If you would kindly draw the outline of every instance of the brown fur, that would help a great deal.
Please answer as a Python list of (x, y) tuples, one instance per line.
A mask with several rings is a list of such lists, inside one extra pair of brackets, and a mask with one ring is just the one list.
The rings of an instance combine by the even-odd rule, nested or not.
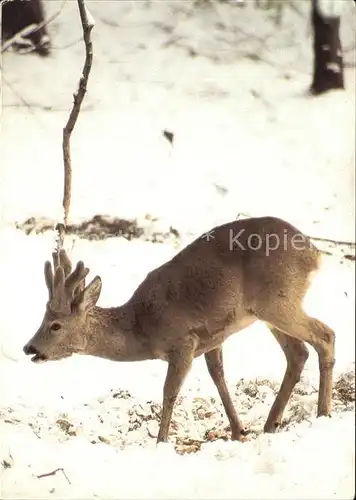
[[(46, 283), (49, 290), (49, 300), (43, 321), (38, 331), (24, 348), (25, 354), (33, 354), (36, 362), (67, 357), (73, 353), (87, 354), (119, 361), (134, 361), (150, 359), (162, 359), (169, 363), (164, 387), (162, 416), (157, 441), (167, 441), (173, 407), (181, 387), (194, 359), (201, 354), (205, 355), (208, 370), (218, 390), (231, 426), (232, 439), (240, 439), (245, 432), (235, 410), (225, 382), (221, 344), (231, 335), (259, 320), (265, 322), (283, 350), (287, 361), (287, 369), (279, 392), (269, 414), (265, 427), (265, 432), (272, 432), (280, 425), (285, 407), (308, 357), (306, 342), (315, 348), (319, 357), (320, 380), (318, 406), (318, 415), (329, 415), (331, 410), (332, 376), (334, 362), (334, 332), (322, 322), (305, 314), (301, 304), (310, 285), (310, 278), (319, 268), (320, 252), (307, 237), (287, 222), (272, 216), (235, 221), (215, 228), (210, 233), (211, 237), (202, 235), (166, 263), (149, 273), (127, 303), (115, 308), (103, 308), (96, 306), (101, 290), (101, 279), (97, 276), (85, 288), (85, 277), (88, 271), (80, 261), (72, 274), (69, 260), (63, 250), (54, 267), (54, 276), (49, 262), (45, 264)], [(59, 324), (61, 329), (50, 328), (53, 323)], [(280, 244), (276, 247), (277, 236)]]

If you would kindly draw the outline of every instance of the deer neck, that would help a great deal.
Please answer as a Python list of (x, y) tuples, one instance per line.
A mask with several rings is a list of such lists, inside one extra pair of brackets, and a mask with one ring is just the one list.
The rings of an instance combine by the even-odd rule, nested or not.
[(136, 330), (134, 311), (127, 305), (114, 308), (106, 308), (96, 307), (88, 314), (87, 321), (87, 346), (85, 350), (85, 354), (106, 358), (115, 361), (137, 361), (151, 359), (153, 358), (146, 340), (138, 335)]

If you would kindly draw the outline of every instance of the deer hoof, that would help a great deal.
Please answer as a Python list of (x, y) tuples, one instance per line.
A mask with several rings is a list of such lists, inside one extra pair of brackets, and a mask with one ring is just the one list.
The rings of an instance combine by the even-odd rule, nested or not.
[(264, 432), (267, 433), (275, 433), (280, 428), (281, 424), (280, 422), (273, 422), (271, 423), (266, 423), (264, 427)]
[(247, 440), (247, 437), (250, 432), (248, 429), (243, 428), (238, 431), (234, 432), (232, 432), (231, 439), (233, 441), (238, 441), (243, 442)]

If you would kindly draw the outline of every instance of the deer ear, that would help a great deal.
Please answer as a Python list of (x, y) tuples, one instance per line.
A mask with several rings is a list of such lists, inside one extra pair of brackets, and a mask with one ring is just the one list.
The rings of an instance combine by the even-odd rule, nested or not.
[(82, 311), (86, 311), (92, 309), (96, 304), (100, 296), (101, 291), (102, 287), (102, 282), (100, 277), (96, 276), (78, 296), (74, 299), (74, 304), (78, 309)]

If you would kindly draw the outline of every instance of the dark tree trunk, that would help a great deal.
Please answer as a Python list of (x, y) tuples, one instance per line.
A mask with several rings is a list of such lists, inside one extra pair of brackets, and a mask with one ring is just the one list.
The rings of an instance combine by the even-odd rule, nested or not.
[(340, 28), (340, 17), (325, 16), (320, 10), (318, 0), (313, 0), (312, 5), (312, 20), (314, 36), (314, 68), (313, 81), (311, 87), (312, 94), (319, 94), (332, 89), (344, 89), (343, 58), (339, 32)]
[[(44, 13), (42, 0), (14, 0), (6, 1), (2, 0), (1, 4), (2, 8), (2, 31), (1, 35), (3, 41), (11, 38), (28, 26), (32, 24), (39, 25), (44, 22)], [(42, 26), (37, 30), (23, 38), (28, 40), (33, 46), (33, 50), (37, 52), (41, 55), (47, 55), (49, 52), (49, 37), (45, 26)]]

